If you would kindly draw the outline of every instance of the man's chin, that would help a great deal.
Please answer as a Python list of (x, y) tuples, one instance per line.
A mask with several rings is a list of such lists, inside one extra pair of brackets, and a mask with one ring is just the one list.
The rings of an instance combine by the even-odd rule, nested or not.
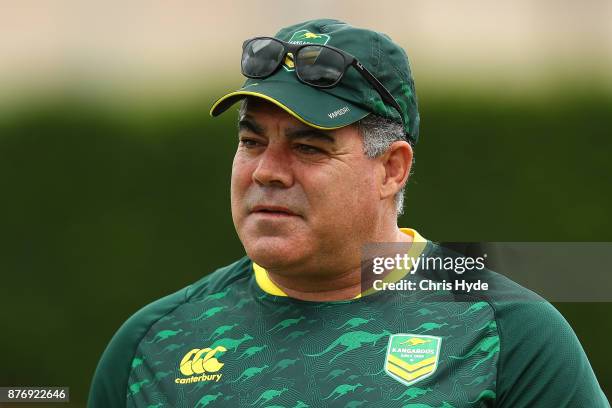
[(301, 262), (304, 258), (304, 245), (300, 245), (296, 240), (278, 237), (261, 237), (245, 245), (245, 249), (248, 256), (257, 264), (267, 269), (282, 269), (293, 266)]

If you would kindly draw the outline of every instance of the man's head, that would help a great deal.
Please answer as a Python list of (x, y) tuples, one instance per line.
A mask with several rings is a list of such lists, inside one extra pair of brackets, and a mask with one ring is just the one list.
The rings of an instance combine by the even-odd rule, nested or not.
[[(361, 247), (365, 242), (381, 240), (388, 231), (396, 226), (396, 196), (407, 180), (412, 162), (412, 149), (406, 141), (394, 141), (372, 158), (366, 154), (364, 140), (358, 125), (350, 125), (334, 130), (320, 130), (305, 124), (275, 105), (264, 100), (252, 98), (242, 110), (239, 122), (239, 144), (232, 167), (231, 200), (233, 220), (239, 236), (249, 256), (264, 267), (281, 268), (299, 264), (310, 270), (333, 271), (359, 256)], [(369, 148), (374, 151), (378, 146), (374, 145)]]
[[(249, 257), (266, 268), (302, 270), (338, 271), (343, 265), (354, 264), (364, 243), (385, 240), (392, 230), (397, 230), (396, 218), (402, 207), (403, 190), (412, 162), (412, 146), (418, 138), (419, 117), (413, 83), (405, 52), (384, 34), (356, 28), (335, 20), (314, 20), (283, 29), (275, 37), (258, 43), (246, 42), (243, 51), (243, 74), (250, 75), (258, 70), (245, 69), (245, 64), (262, 64), (273, 67), (256, 79), (250, 78), (242, 88), (223, 97), (212, 106), (211, 114), (218, 115), (240, 99), (244, 101), (240, 110), (239, 143), (232, 170), (232, 216), (239, 235)], [(345, 69), (334, 87), (322, 89), (305, 80), (299, 69), (313, 69), (323, 75)], [(335, 51), (327, 45), (341, 49), (346, 63), (333, 65), (325, 53)]]

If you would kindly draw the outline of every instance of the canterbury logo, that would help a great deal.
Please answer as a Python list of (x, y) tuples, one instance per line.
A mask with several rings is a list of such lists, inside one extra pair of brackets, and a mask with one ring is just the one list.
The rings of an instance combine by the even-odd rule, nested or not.
[(219, 362), (217, 358), (214, 357), (217, 352), (227, 352), (226, 348), (222, 346), (218, 346), (213, 349), (209, 348), (199, 349), (193, 349), (186, 354), (182, 359), (180, 363), (180, 370), (183, 375), (188, 376), (195, 374), (202, 374), (206, 372), (211, 372), (213, 373), (218, 371), (223, 367), (224, 363)]

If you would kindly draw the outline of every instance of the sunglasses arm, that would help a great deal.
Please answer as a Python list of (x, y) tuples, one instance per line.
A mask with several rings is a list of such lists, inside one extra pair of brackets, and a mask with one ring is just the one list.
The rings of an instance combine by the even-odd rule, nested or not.
[(379, 80), (369, 72), (357, 59), (353, 59), (351, 65), (355, 67), (360, 73), (376, 90), (380, 95), (384, 102), (397, 110), (403, 123), (403, 118), (402, 111), (398, 103), (395, 99)]

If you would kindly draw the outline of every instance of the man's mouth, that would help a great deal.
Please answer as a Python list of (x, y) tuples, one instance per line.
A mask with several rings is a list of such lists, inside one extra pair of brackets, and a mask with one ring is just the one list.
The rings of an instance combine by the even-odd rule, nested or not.
[(251, 213), (256, 214), (271, 216), (280, 216), (278, 217), (287, 216), (297, 216), (299, 215), (285, 207), (280, 206), (264, 205), (259, 205), (252, 208)]

